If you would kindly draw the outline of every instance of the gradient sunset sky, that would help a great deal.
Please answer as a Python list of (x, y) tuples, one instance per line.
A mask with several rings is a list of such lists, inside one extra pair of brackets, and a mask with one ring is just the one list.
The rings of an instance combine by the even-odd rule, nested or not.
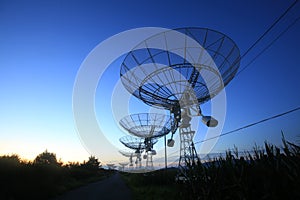
[[(201, 27), (215, 29), (227, 35), (234, 40), (243, 54), (278, 17), (291, 5), (293, 1), (266, 0), (262, 1), (217, 0), (209, 1), (140, 1), (89, 1), (54, 0), (42, 1), (0, 0), (0, 139), (0, 155), (15, 153), (26, 159), (32, 159), (46, 149), (57, 154), (63, 161), (81, 161), (88, 158), (90, 154), (83, 146), (76, 130), (72, 108), (72, 99), (73, 85), (80, 66), (90, 51), (102, 41), (118, 33), (129, 29), (143, 27), (162, 27), (167, 28), (190, 27)], [(297, 22), (294, 26), (226, 87), (227, 103), (227, 114), (223, 133), (294, 108), (300, 106), (300, 63), (299, 48), (300, 22)], [(262, 145), (265, 140), (274, 144), (281, 145), (281, 129), (288, 141), (299, 143), (300, 137), (300, 111), (282, 117), (220, 138), (212, 152), (221, 152), (236, 145), (240, 150), (250, 150), (255, 144)], [(241, 62), (241, 68), (246, 65), (287, 26), (300, 16), (300, 2), (287, 15)], [(120, 61), (116, 61), (106, 74), (105, 91), (98, 88), (96, 98), (96, 110), (99, 120), (109, 115), (110, 109), (97, 104), (110, 90), (118, 79)], [(111, 134), (119, 130), (110, 123), (104, 130), (111, 137), (115, 137)], [(137, 101), (132, 100), (131, 104), (133, 108)], [(206, 110), (205, 104), (203, 112), (210, 112)]]

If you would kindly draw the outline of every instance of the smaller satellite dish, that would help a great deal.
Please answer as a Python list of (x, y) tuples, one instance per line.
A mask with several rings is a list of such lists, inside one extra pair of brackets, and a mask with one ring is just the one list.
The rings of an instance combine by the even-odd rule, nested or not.
[(145, 155), (147, 154), (143, 155), (143, 159), (147, 159), (147, 155)]

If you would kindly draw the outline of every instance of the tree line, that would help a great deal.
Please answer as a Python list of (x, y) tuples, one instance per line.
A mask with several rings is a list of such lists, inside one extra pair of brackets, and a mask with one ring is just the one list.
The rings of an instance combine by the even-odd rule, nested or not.
[(0, 199), (46, 199), (60, 194), (66, 191), (84, 184), (101, 179), (110, 174), (109, 170), (103, 169), (99, 160), (94, 156), (90, 156), (87, 161), (83, 161), (82, 163), (76, 162), (68, 162), (67, 164), (63, 164), (60, 160), (57, 160), (55, 153), (51, 153), (46, 150), (38, 155), (36, 157), (33, 161), (24, 161), (17, 154), (9, 155), (4, 155), (0, 156)]

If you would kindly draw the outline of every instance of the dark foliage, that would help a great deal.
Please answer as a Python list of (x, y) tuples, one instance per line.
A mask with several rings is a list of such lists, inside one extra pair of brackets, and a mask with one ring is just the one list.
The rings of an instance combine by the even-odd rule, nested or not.
[[(264, 149), (255, 146), (253, 152), (246, 152), (246, 156), (239, 157), (237, 149), (225, 152), (227, 156), (211, 159), (207, 162), (203, 163), (199, 160), (187, 160), (188, 166), (181, 168), (179, 175), (178, 170), (172, 169), (158, 171), (146, 174), (128, 174), (122, 175), (128, 184), (133, 189), (135, 199), (175, 199), (206, 200), (241, 199), (245, 200), (252, 199), (300, 199), (300, 147), (292, 143), (286, 141), (283, 136), (283, 147), (281, 148), (265, 143)], [(185, 178), (180, 182), (175, 180), (178, 175)]]
[(133, 198), (139, 200), (144, 200), (153, 199), (157, 200), (168, 199), (177, 200), (182, 199), (182, 195), (180, 194), (182, 191), (181, 186), (175, 183), (174, 178), (177, 173), (177, 168), (170, 168), (167, 170), (161, 170), (150, 172), (144, 174), (138, 173), (137, 174), (121, 173), (124, 179), (130, 188), (133, 192)]
[(58, 162), (56, 156), (56, 154), (52, 153), (51, 153), (46, 150), (47, 151), (45, 151), (40, 154), (35, 158), (33, 163), (39, 165), (59, 165), (62, 164)]
[(283, 145), (282, 154), (280, 148), (267, 143), (265, 143), (264, 150), (257, 147), (254, 148), (254, 154), (249, 154), (245, 157), (238, 157), (238, 152), (233, 153), (228, 151), (225, 158), (221, 157), (212, 160), (204, 165), (199, 162), (193, 165), (190, 161), (184, 172), (187, 177), (187, 183), (183, 185), (185, 189), (185, 195), (186, 199), (300, 199), (300, 194), (299, 190), (300, 186), (300, 147), (294, 144), (287, 142), (283, 137)]
[(100, 169), (100, 162), (95, 157), (91, 156), (88, 161), (81, 164), (79, 163), (70, 163), (66, 165), (63, 165), (57, 161), (55, 154), (45, 151), (37, 156), (33, 162), (23, 162), (17, 155), (7, 156), (0, 156), (0, 199), (47, 199), (73, 188), (89, 182), (98, 180), (108, 174), (104, 169)]

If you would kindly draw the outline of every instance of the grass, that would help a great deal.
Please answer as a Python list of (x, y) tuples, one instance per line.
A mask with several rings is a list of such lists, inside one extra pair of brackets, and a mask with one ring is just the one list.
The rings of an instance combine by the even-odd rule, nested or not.
[(157, 200), (170, 199), (177, 200), (182, 199), (181, 197), (179, 185), (174, 182), (174, 178), (177, 172), (177, 169), (169, 169), (168, 171), (162, 170), (151, 172), (145, 174), (139, 173), (134, 174), (128, 173), (121, 173), (123, 178), (131, 190), (133, 194), (133, 198), (136, 200)]
[(292, 143), (286, 141), (283, 136), (283, 147), (279, 148), (266, 142), (264, 147), (259, 147), (255, 146), (252, 153), (246, 152), (246, 156), (242, 157), (238, 155), (238, 151), (227, 151), (225, 157), (214, 158), (205, 163), (201, 163), (200, 160), (193, 161), (187, 159), (187, 166), (181, 169), (181, 173), (189, 180), (185, 183), (176, 183), (174, 178), (178, 171), (173, 169), (166, 171), (162, 170), (145, 174), (123, 174), (124, 179), (133, 192), (134, 199), (142, 199), (146, 200), (151, 199), (229, 199), (300, 199), (300, 147)]

